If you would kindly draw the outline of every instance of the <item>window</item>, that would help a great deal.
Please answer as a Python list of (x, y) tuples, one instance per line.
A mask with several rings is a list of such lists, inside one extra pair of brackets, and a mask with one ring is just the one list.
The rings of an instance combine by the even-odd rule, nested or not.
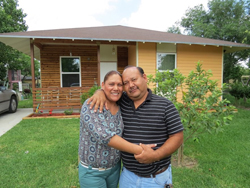
[(61, 75), (61, 87), (66, 87), (81, 86), (80, 67), (80, 58), (78, 57), (61, 57), (61, 65), (60, 69)]
[(172, 53), (157, 53), (157, 68), (160, 72), (169, 70), (170, 71), (171, 71), (176, 68), (176, 54)]

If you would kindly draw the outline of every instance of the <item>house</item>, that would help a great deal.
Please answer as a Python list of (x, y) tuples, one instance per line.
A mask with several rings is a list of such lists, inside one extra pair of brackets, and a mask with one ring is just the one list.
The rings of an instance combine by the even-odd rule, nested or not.
[(65, 109), (70, 107), (79, 108), (81, 105), (79, 97), (82, 93), (87, 91), (95, 83), (100, 84), (106, 72), (113, 69), (122, 72), (125, 66), (130, 65), (139, 66), (143, 68), (146, 74), (154, 74), (157, 68), (162, 71), (177, 68), (185, 75), (195, 68), (196, 62), (200, 61), (203, 65), (203, 69), (211, 69), (213, 74), (213, 79), (217, 79), (222, 85), (223, 69), (223, 54), (233, 52), (250, 48), (250, 45), (242, 44), (231, 42), (183, 35), (143, 29), (123, 26), (117, 26), (89, 27), (82, 28), (62, 29), (7, 33), (0, 34), (0, 41), (22, 52), (31, 56), (32, 65), (32, 69), (34, 69), (34, 58), (40, 60), (41, 68), (41, 88), (35, 88), (34, 70), (32, 72), (32, 84), (34, 111), (38, 104), (44, 109)]

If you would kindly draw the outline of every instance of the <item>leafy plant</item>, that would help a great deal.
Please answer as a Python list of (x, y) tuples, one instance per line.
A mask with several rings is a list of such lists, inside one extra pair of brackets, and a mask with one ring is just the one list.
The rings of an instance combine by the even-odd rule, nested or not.
[[(222, 99), (222, 88), (227, 87), (224, 85), (219, 89), (217, 81), (211, 79), (212, 74), (211, 71), (206, 71), (202, 69), (202, 65), (198, 62), (195, 71), (191, 71), (187, 77), (183, 76), (176, 68), (173, 72), (157, 72), (155, 76), (151, 75), (149, 77), (149, 83), (152, 83), (154, 86), (154, 90), (155, 94), (165, 97), (172, 101), (176, 107), (179, 112), (184, 129), (184, 143), (191, 138), (195, 141), (199, 141), (199, 136), (206, 132), (210, 132), (208, 133), (223, 131), (222, 126), (227, 125), (232, 118), (235, 107), (231, 105), (229, 106), (226, 104), (231, 103), (226, 99)], [(180, 165), (183, 158), (183, 145), (179, 148), (179, 152), (178, 162)]]
[(72, 115), (73, 111), (73, 108), (71, 108), (64, 111), (65, 116), (66, 115)]
[(91, 96), (95, 93), (95, 91), (101, 88), (100, 86), (95, 85), (91, 87), (88, 91), (88, 92), (82, 94), (81, 97), (81, 103), (85, 103), (83, 102), (85, 101)]
[(247, 84), (241, 83), (236, 82), (231, 84), (230, 86), (229, 93), (233, 96), (234, 96), (237, 101), (242, 98), (243, 98), (246, 103), (246, 100), (250, 98), (250, 93), (249, 78), (246, 83)]

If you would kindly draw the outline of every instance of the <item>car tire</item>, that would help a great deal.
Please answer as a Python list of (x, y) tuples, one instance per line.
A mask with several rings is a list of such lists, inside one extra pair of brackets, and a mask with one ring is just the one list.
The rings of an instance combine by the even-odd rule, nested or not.
[(17, 100), (15, 96), (12, 96), (10, 101), (9, 112), (12, 113), (16, 112), (17, 108)]

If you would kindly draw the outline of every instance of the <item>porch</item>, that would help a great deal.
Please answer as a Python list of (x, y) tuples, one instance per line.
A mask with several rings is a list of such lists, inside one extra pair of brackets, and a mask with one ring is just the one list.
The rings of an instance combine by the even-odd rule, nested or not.
[(62, 87), (64, 88), (56, 87), (49, 87), (47, 88), (33, 88), (32, 96), (33, 100), (33, 111), (35, 112), (38, 107), (40, 111), (41, 110), (60, 110), (64, 110), (72, 108), (72, 109), (76, 110), (80, 109), (82, 105), (81, 101), (81, 97), (83, 93), (87, 92), (90, 88), (91, 87)]

